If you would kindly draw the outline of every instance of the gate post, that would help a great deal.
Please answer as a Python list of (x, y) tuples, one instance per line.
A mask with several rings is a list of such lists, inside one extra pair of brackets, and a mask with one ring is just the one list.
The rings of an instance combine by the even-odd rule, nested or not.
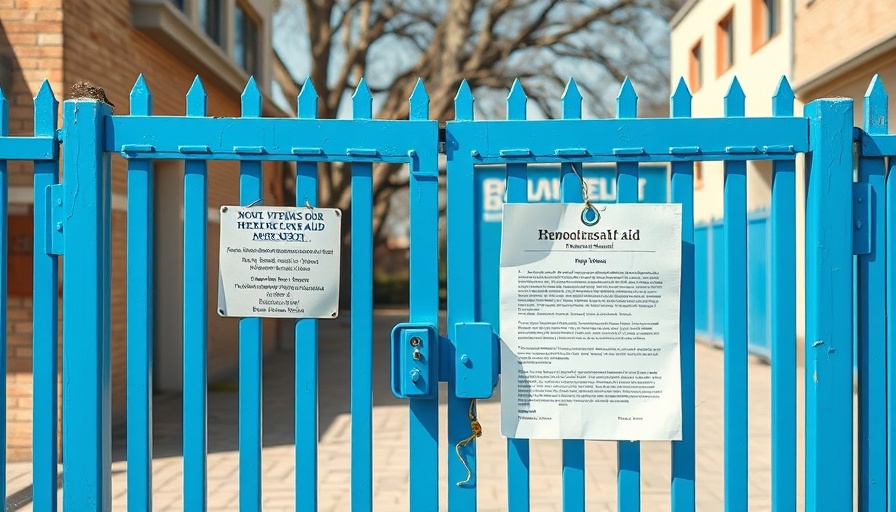
[(111, 509), (110, 362), (110, 238), (111, 204), (110, 158), (103, 150), (105, 118), (111, 114), (111, 108), (105, 103), (94, 100), (76, 100), (64, 102), (63, 167), (63, 218), (52, 227), (64, 235), (63, 282), (63, 497), (65, 510), (106, 511)]
[(816, 100), (805, 107), (805, 115), (809, 120), (809, 152), (807, 156), (806, 251), (806, 320), (805, 343), (806, 421), (806, 510), (852, 510), (853, 502), (853, 302), (852, 206), (853, 152), (852, 144), (853, 104), (851, 99)]

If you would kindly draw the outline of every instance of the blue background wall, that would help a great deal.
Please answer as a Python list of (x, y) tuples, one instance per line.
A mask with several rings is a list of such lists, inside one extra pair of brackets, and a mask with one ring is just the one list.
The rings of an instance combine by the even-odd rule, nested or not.
[[(499, 270), (502, 214), (506, 176), (504, 166), (477, 166), (475, 172), (475, 211), (478, 219), (476, 237), (477, 281), (484, 284), (478, 287), (479, 293), (476, 306), (477, 317), (480, 321), (489, 323), (497, 329), (499, 325)], [(559, 166), (529, 165), (528, 170), (529, 203), (560, 202), (560, 189)], [(668, 202), (669, 188), (668, 165), (643, 164), (639, 166), (640, 202), (663, 203)], [(583, 175), (589, 186), (589, 198), (592, 202), (613, 203), (616, 199), (616, 171), (613, 165), (589, 166), (583, 167)]]

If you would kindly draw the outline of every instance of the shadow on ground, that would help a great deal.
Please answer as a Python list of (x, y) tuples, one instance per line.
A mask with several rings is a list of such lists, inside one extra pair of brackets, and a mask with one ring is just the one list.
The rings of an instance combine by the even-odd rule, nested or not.
[[(319, 322), (319, 435), (323, 436), (337, 416), (350, 413), (351, 361), (351, 332), (348, 312), (340, 320)], [(263, 367), (263, 447), (294, 444), (296, 351), (280, 349), (266, 358)], [(230, 378), (208, 389), (208, 453), (238, 450), (239, 414), (238, 372)], [(391, 369), (389, 335), (394, 324), (408, 321), (407, 311), (383, 310), (374, 313), (373, 345), (373, 405), (405, 405), (406, 402), (393, 397), (389, 382)], [(182, 456), (182, 442), (183, 403), (181, 394), (162, 394), (153, 398), (153, 458)], [(112, 456), (115, 461), (126, 460), (126, 424), (113, 430)], [(300, 339), (296, 346), (301, 353), (303, 343)]]

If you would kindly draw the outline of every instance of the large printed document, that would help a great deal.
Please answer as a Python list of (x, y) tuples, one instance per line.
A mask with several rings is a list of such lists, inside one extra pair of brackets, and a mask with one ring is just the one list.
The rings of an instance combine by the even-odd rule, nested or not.
[(500, 271), (501, 401), (501, 434), (515, 438), (618, 440), (681, 440), (681, 385), (679, 315), (681, 268), (681, 207), (677, 204), (617, 204), (585, 207), (581, 204), (510, 204), (504, 205)]

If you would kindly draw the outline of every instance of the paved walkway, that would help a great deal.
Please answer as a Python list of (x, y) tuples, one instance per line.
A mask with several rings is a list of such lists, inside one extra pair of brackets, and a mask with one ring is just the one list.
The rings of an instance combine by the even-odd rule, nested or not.
[[(350, 509), (350, 431), (348, 361), (350, 332), (347, 321), (322, 322), (320, 349), (320, 511), (342, 512)], [(380, 311), (375, 321), (374, 458), (375, 507), (376, 511), (407, 511), (407, 406), (389, 392), (389, 329), (407, 316)], [(281, 351), (266, 359), (264, 370), (264, 402), (263, 495), (265, 511), (293, 510), (294, 486), (293, 403), (294, 352)], [(723, 509), (723, 394), (722, 351), (702, 345), (697, 345), (697, 510), (716, 511)], [(208, 482), (210, 510), (223, 511), (238, 510), (238, 464), (237, 441), (238, 395), (234, 381), (211, 387), (208, 397), (209, 433)], [(154, 401), (154, 510), (182, 510), (183, 461), (181, 455), (181, 432), (182, 404), (179, 396), (161, 396)], [(750, 391), (750, 511), (769, 510), (770, 489), (770, 367), (752, 360), (749, 367)], [(481, 512), (505, 511), (505, 440), (499, 435), (499, 402), (497, 397), (479, 404), (479, 414), (485, 433), (478, 441), (480, 474), (478, 483)], [(586, 447), (587, 511), (605, 512), (616, 511), (615, 442), (589, 442)], [(531, 443), (532, 511), (560, 511), (560, 442)], [(669, 509), (670, 443), (642, 443), (642, 511), (659, 512)], [(125, 431), (117, 428), (113, 441), (113, 510), (126, 510)], [(30, 470), (28, 463), (8, 466), (8, 505), (10, 510), (30, 510), (29, 496)]]

